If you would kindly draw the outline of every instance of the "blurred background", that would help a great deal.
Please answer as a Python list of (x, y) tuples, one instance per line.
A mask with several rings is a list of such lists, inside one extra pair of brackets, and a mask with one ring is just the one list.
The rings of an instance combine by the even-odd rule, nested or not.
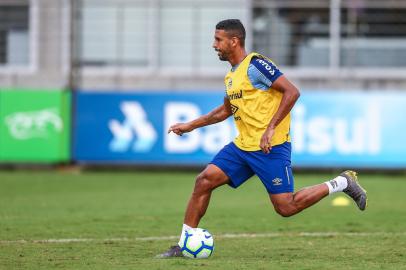
[(247, 50), (261, 53), (271, 58), (291, 81), (297, 85), (303, 94), (292, 112), (293, 162), (297, 168), (327, 168), (406, 169), (406, 163), (406, 89), (406, 2), (402, 0), (375, 1), (369, 0), (163, 0), (0, 0), (0, 163), (9, 165), (22, 164), (116, 164), (200, 166), (208, 162), (219, 149), (234, 138), (236, 132), (231, 120), (201, 129), (181, 137), (166, 134), (167, 127), (177, 122), (187, 121), (207, 112), (222, 103), (224, 92), (223, 79), (230, 65), (219, 60), (212, 47), (215, 26), (218, 21), (229, 18), (239, 18), (247, 29)]

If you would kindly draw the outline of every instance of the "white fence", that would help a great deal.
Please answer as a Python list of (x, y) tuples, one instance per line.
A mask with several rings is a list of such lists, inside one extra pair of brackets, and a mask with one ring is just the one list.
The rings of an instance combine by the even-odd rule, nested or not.
[[(219, 20), (227, 18), (240, 18), (247, 28), (247, 49), (263, 53), (273, 59), (285, 72), (298, 79), (331, 79), (354, 78), (362, 80), (376, 79), (404, 81), (406, 86), (406, 2), (402, 0), (375, 1), (371, 0), (186, 0), (58, 0), (51, 1), (36, 0), (0, 0), (0, 85), (11, 87), (39, 87), (43, 86), (54, 87), (72, 86), (82, 88), (192, 88), (219, 87), (221, 83), (211, 83), (222, 77), (228, 65), (219, 61), (212, 47), (214, 27)], [(196, 87), (185, 82), (194, 77), (201, 84)]]

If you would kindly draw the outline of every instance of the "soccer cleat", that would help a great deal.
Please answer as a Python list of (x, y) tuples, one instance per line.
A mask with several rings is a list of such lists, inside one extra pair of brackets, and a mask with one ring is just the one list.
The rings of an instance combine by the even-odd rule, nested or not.
[(341, 173), (340, 176), (345, 177), (347, 180), (348, 186), (342, 191), (345, 193), (354, 200), (360, 210), (364, 211), (367, 205), (367, 194), (366, 190), (362, 188), (357, 179), (357, 173), (353, 171), (349, 170), (348, 170)]
[(176, 257), (183, 257), (183, 255), (181, 249), (178, 245), (174, 245), (176, 246), (171, 246), (166, 252), (157, 255), (156, 258), (160, 258), (162, 259)]

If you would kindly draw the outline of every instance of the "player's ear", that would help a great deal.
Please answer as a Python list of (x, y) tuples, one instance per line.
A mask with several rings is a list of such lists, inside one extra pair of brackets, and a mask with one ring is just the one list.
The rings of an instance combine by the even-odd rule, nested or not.
[(239, 43), (239, 39), (236, 37), (232, 37), (231, 39), (231, 43), (233, 47), (236, 47)]

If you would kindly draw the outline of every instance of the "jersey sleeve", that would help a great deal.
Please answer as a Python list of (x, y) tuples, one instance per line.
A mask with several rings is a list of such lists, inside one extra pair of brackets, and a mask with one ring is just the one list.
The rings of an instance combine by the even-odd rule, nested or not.
[(272, 83), (276, 81), (279, 77), (283, 75), (283, 73), (270, 61), (266, 59), (257, 57), (253, 57), (250, 63), (248, 70), (248, 76), (251, 81), (252, 85), (258, 89), (265, 90), (269, 89), (271, 87)]

